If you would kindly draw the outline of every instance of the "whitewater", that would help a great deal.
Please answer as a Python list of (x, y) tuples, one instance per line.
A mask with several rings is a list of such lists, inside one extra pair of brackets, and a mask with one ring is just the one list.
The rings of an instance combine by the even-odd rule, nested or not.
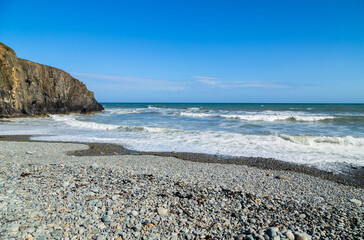
[(63, 115), (54, 115), (44, 118), (20, 118), (0, 123), (0, 135), (33, 135), (32, 139), (50, 141), (103, 142), (119, 144), (131, 149), (141, 151), (169, 151), (203, 153), (225, 156), (239, 156), (273, 158), (284, 161), (313, 166), (325, 170), (340, 172), (346, 165), (364, 167), (364, 104), (358, 104), (203, 104), (171, 103), (167, 104), (147, 103), (104, 103), (105, 112), (88, 115), (75, 114)]

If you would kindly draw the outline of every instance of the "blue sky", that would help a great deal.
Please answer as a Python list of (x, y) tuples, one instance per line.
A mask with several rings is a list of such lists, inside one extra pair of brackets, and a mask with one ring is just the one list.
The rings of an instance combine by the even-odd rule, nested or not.
[(0, 0), (0, 41), (12, 47), (19, 57), (63, 69), (82, 81), (95, 93), (97, 100), (104, 102), (310, 102), (323, 102), (364, 103), (364, 1), (307, 0), (265, 1), (194, 0), (142, 1), (42, 1)]

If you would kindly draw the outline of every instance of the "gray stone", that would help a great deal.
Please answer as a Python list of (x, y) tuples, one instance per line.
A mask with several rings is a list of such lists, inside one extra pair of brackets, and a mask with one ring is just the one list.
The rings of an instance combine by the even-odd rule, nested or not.
[(8, 224), (7, 231), (12, 232), (18, 232), (19, 230), (20, 224), (16, 223), (13, 223), (9, 225)]
[(93, 163), (91, 167), (91, 168), (96, 169), (98, 169), (98, 164), (97, 163)]
[(278, 233), (279, 229), (275, 227), (273, 227), (268, 229), (264, 232), (271, 238), (272, 238), (276, 236), (277, 236), (277, 231)]
[(161, 216), (167, 216), (168, 214), (168, 210), (162, 207), (159, 207), (157, 210), (158, 214)]
[(275, 177), (278, 179), (286, 180), (290, 180), (290, 177), (282, 175), (279, 175)]
[(285, 235), (288, 240), (294, 240), (295, 238), (294, 233), (293, 235), (292, 231), (288, 230), (289, 231), (286, 231)]
[(296, 240), (311, 240), (311, 235), (310, 237), (307, 233), (301, 232), (296, 232), (294, 233), (295, 239)]
[(355, 199), (350, 199), (350, 202), (354, 203), (356, 206), (360, 207), (362, 204), (363, 203), (359, 200)]

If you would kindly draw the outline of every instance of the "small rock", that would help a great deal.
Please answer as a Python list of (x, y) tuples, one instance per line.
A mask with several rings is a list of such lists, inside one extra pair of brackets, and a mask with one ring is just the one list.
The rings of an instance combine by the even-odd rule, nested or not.
[(99, 229), (103, 229), (106, 228), (105, 224), (103, 222), (99, 224), (98, 227)]
[(267, 229), (265, 233), (271, 238), (275, 237), (276, 235), (277, 237), (277, 231), (278, 233), (279, 229), (275, 227)]
[(98, 164), (97, 163), (93, 163), (91, 167), (93, 169), (98, 169)]
[(292, 231), (288, 230), (285, 234), (285, 236), (286, 236), (288, 240), (294, 240), (295, 238), (294, 233), (293, 235)]
[(359, 208), (361, 206), (362, 202), (360, 200), (354, 199), (350, 199), (350, 203), (351, 202), (358, 206)]
[(105, 236), (99, 235), (97, 238), (97, 240), (106, 240)]
[(157, 209), (158, 214), (161, 216), (167, 216), (168, 212), (168, 210), (164, 208), (160, 207)]
[(12, 232), (18, 232), (19, 230), (20, 225), (16, 223), (14, 223), (10, 224), (7, 228), (7, 231)]
[(137, 216), (138, 214), (138, 212), (134, 210), (135, 211), (131, 211), (131, 213), (133, 216)]
[(306, 216), (305, 214), (301, 214), (300, 213), (299, 218), (303, 219), (307, 217)]
[(27, 233), (31, 233), (35, 232), (35, 228), (34, 227), (30, 227), (25, 230)]
[(275, 177), (278, 179), (286, 180), (290, 180), (290, 177), (282, 175), (279, 175)]
[(111, 218), (108, 216), (103, 216), (101, 219), (102, 222), (107, 224), (111, 222)]
[(297, 232), (293, 235), (295, 236), (295, 240), (311, 240), (311, 237), (306, 233), (302, 232), (298, 233)]
[(140, 224), (136, 224), (138, 225), (135, 225), (132, 229), (137, 232), (141, 231), (142, 227), (142, 225)]

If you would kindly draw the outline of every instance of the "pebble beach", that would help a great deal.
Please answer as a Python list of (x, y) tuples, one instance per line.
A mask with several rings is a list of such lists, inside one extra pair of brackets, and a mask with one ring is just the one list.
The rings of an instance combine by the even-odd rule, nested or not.
[(87, 144), (1, 141), (0, 149), (0, 239), (199, 239), (364, 239), (363, 207), (364, 193), (362, 188), (350, 186), (296, 172), (262, 169), (240, 165), (185, 161), (172, 157), (133, 154), (108, 156), (76, 156), (69, 153), (90, 149)]

